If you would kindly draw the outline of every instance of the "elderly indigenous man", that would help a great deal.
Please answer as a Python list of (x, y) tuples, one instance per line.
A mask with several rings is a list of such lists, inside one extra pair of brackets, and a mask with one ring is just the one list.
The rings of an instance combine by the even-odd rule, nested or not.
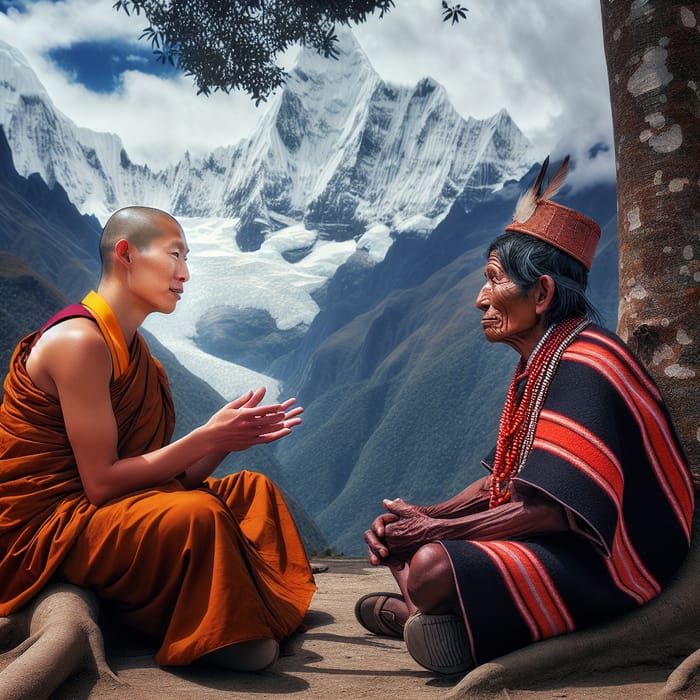
[(595, 313), (585, 296), (587, 278), (601, 230), (593, 220), (549, 200), (564, 180), (568, 158), (542, 194), (546, 160), (531, 190), (520, 198), (513, 223), (489, 247), (484, 284), (476, 299), (486, 340), (508, 344), (521, 355), (502, 412), (495, 448), (484, 463), (492, 472), (446, 502), (428, 506), (411, 505), (399, 499), (383, 501), (386, 511), (375, 519), (365, 534), (371, 564), (389, 565), (402, 593), (372, 593), (358, 600), (355, 610), (358, 621), (372, 633), (404, 637), (409, 652), (421, 666), (438, 673), (459, 673), (525, 645), (607, 620), (655, 598), (682, 562), (688, 551), (694, 499), (690, 475), (659, 392), (648, 375), (617, 336), (592, 323)]
[(159, 646), (155, 659), (162, 665), (184, 665), (200, 658), (235, 670), (260, 671), (275, 662), (280, 642), (299, 628), (315, 588), (301, 540), (279, 489), (261, 474), (245, 471), (217, 479), (209, 477), (227, 453), (281, 438), (302, 421), (294, 399), (263, 406), (264, 388), (250, 391), (222, 408), (200, 427), (178, 440), (169, 443), (174, 424), (173, 404), (162, 366), (152, 355), (137, 329), (151, 312), (172, 313), (189, 278), (186, 237), (177, 221), (165, 212), (145, 207), (127, 207), (114, 213), (105, 226), (100, 243), (102, 274), (97, 291), (53, 317), (38, 331), (21, 340), (12, 358), (0, 414), (0, 616), (6, 616), (28, 602), (51, 579), (88, 587), (130, 625), (152, 637)]

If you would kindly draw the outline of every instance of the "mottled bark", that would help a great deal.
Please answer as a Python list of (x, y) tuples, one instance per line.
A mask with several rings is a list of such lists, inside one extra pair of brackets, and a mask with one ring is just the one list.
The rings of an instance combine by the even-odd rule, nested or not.
[[(617, 171), (620, 299), (618, 333), (641, 358), (663, 393), (695, 478), (700, 485), (700, 365), (698, 356), (700, 304), (700, 4), (667, 0), (601, 0), (604, 39), (610, 87)], [(457, 685), (449, 697), (474, 698), (502, 698), (507, 688), (536, 686), (542, 682), (614, 668), (654, 665), (671, 671), (661, 697), (697, 697), (700, 692), (700, 651), (694, 651), (700, 642), (700, 596), (696, 593), (700, 572), (700, 517), (696, 511), (690, 557), (667, 590), (651, 603), (608, 624), (533, 645), (476, 668)]]
[[(634, 348), (658, 384), (666, 400), (696, 482), (700, 485), (700, 364), (699, 360), (700, 280), (700, 3), (665, 0), (601, 0), (604, 38), (611, 99), (617, 167), (618, 226), (620, 258), (620, 306), (618, 333)], [(700, 598), (694, 592), (700, 568), (700, 517), (695, 513), (691, 556), (682, 573), (681, 585), (661, 595), (662, 606), (652, 624), (663, 627), (679, 610), (687, 625), (700, 626)], [(694, 684), (700, 673), (700, 655), (695, 653), (682, 663), (668, 679), (667, 694), (681, 692)]]
[(658, 0), (601, 0), (604, 39), (609, 78), (617, 169), (618, 227), (620, 257), (618, 334), (639, 354), (663, 393), (697, 481), (700, 481), (700, 400), (699, 324), (700, 314), (700, 4)]

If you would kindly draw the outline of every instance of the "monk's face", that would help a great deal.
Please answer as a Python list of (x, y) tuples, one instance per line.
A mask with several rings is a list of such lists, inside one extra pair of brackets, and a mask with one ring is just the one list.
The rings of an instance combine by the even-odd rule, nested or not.
[(145, 312), (157, 311), (168, 314), (173, 311), (184, 290), (184, 286), (190, 276), (186, 260), (188, 248), (183, 231), (176, 221), (165, 216), (154, 221), (154, 225), (158, 226), (159, 234), (151, 239), (144, 247), (132, 250), (133, 263), (130, 278), (130, 289), (143, 304)]
[(536, 312), (535, 288), (525, 295), (505, 272), (496, 253), (492, 252), (489, 256), (484, 272), (486, 280), (476, 299), (476, 307), (482, 311), (482, 328), (488, 342), (500, 342), (509, 344), (526, 358), (543, 334), (542, 319)]

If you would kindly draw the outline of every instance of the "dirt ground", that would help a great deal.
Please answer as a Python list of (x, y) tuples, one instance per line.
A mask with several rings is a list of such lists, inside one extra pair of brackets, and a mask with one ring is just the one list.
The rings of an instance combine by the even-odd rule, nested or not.
[[(445, 697), (458, 685), (460, 677), (436, 678), (413, 661), (402, 641), (377, 637), (365, 632), (355, 620), (353, 610), (356, 599), (367, 592), (396, 589), (387, 569), (370, 567), (365, 560), (330, 559), (318, 561), (328, 569), (315, 575), (318, 589), (306, 619), (308, 630), (292, 639), (283, 649), (281, 657), (271, 670), (258, 674), (238, 674), (199, 666), (174, 670), (157, 667), (152, 660), (152, 650), (145, 647), (116, 648), (108, 646), (108, 660), (120, 683), (80, 675), (69, 680), (52, 696), (52, 700), (134, 700), (238, 698), (277, 698), (281, 697), (349, 699), (392, 698), (407, 700)], [(512, 690), (499, 696), (511, 700), (618, 700), (630, 698), (641, 700), (656, 698), (665, 681), (669, 670), (647, 669), (613, 673), (604, 677), (564, 679), (559, 685), (531, 690)]]

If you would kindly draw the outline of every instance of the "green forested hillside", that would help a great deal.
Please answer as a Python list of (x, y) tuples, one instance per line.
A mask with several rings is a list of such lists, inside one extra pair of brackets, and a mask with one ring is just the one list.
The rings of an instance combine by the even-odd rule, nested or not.
[[(349, 307), (349, 294), (372, 294), (393, 277), (401, 287), (388, 293), (364, 312), (334, 329), (331, 306), (324, 311), (330, 331), (305, 357), (297, 357), (301, 386), (287, 387), (305, 404), (307, 429), (293, 436), (278, 454), (292, 489), (323, 530), (334, 548), (347, 554), (362, 554), (365, 550), (362, 533), (382, 510), (381, 499), (400, 497), (421, 505), (447, 499), (485, 472), (480, 463), (492, 449), (507, 387), (518, 359), (513, 349), (485, 342), (474, 301), (482, 284), (487, 243), (497, 235), (514, 203), (495, 199), (469, 214), (455, 210), (426, 241), (397, 242), (385, 261), (364, 278), (364, 288), (346, 289), (336, 302), (342, 313)], [(590, 294), (609, 328), (615, 328), (617, 305), (616, 232), (614, 189), (600, 189), (590, 200), (563, 202), (587, 212), (593, 201), (597, 218), (606, 224), (590, 281)], [(510, 188), (516, 198), (519, 188)]]
[[(362, 532), (381, 509), (381, 499), (397, 497), (424, 504), (448, 498), (484, 472), (480, 462), (492, 448), (506, 389), (518, 357), (510, 348), (486, 344), (473, 301), (482, 283), (486, 244), (501, 231), (524, 184), (512, 182), (467, 213), (457, 205), (430, 236), (399, 236), (382, 263), (369, 265), (359, 249), (319, 293), (321, 310), (302, 342), (277, 360), (268, 373), (283, 381), (285, 395), (296, 396), (305, 409), (303, 425), (282, 441), (230, 456), (216, 474), (247, 468), (269, 474), (287, 493), (309, 551), (321, 552), (329, 547), (347, 554), (363, 554)], [(0, 320), (3, 324), (0, 358), (5, 368), (15, 341), (96, 283), (98, 225), (93, 218), (79, 216), (59, 187), (51, 191), (37, 178), (18, 178), (0, 131), (0, 250), (20, 256), (0, 258)], [(561, 200), (597, 219), (605, 226), (591, 278), (591, 294), (609, 328), (615, 327), (617, 303), (615, 187), (601, 186)], [(223, 398), (182, 366), (172, 354), (147, 335), (153, 353), (163, 361), (171, 381), (177, 413), (176, 438), (200, 424), (225, 403)]]

